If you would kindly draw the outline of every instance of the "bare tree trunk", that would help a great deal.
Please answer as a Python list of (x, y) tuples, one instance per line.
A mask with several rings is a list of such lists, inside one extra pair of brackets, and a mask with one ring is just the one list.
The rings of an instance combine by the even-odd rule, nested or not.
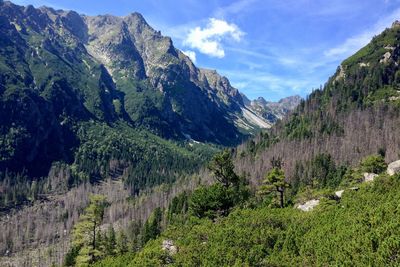
[(280, 207), (283, 208), (284, 206), (284, 194), (283, 196), (284, 190), (282, 189), (278, 189), (278, 191), (280, 195)]
[(93, 231), (93, 249), (96, 249), (96, 222), (94, 222)]

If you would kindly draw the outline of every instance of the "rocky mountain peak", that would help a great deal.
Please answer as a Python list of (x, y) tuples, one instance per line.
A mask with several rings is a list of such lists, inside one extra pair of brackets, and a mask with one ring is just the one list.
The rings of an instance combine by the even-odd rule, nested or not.
[(257, 104), (266, 105), (268, 103), (263, 97), (259, 97), (255, 100), (253, 101), (255, 102), (259, 103)]
[(392, 23), (392, 28), (400, 27), (400, 20), (397, 20)]
[[(108, 15), (91, 16), (81, 15), (73, 11), (56, 10), (46, 7), (36, 9), (32, 6), (24, 7), (7, 2), (0, 6), (0, 15), (5, 17), (10, 28), (6, 34), (13, 38), (19, 37), (21, 44), (21, 50), (26, 49), (30, 50), (22, 54), (20, 62), (31, 62), (23, 59), (27, 55), (37, 55), (35, 65), (26, 67), (29, 77), (20, 79), (40, 83), (31, 87), (49, 88), (49, 91), (62, 89), (52, 89), (52, 84), (47, 84), (56, 74), (65, 73), (65, 69), (71, 70), (71, 77), (65, 80), (63, 86), (77, 89), (69, 94), (86, 95), (91, 108), (98, 118), (116, 118), (114, 106), (122, 117), (134, 125), (146, 128), (164, 137), (179, 138), (187, 135), (196, 140), (226, 144), (239, 143), (245, 137), (271, 124), (243, 103), (247, 101), (226, 77), (219, 75), (216, 70), (198, 69), (189, 58), (175, 48), (171, 38), (163, 36), (149, 25), (141, 14), (136, 12), (123, 17)], [(49, 68), (49, 74), (43, 78), (30, 71), (40, 68)], [(92, 91), (97, 91), (101, 94), (96, 101), (104, 101), (101, 105), (90, 99)], [(35, 32), (34, 43), (29, 43), (30, 39), (20, 35), (25, 28), (25, 36)], [(100, 82), (95, 82), (98, 70), (101, 70)], [(52, 63), (53, 58), (57, 59), (57, 64)]]
[(275, 123), (278, 119), (282, 119), (285, 115), (296, 108), (301, 101), (301, 97), (297, 95), (291, 96), (281, 99), (277, 102), (272, 102), (266, 101), (263, 97), (259, 97), (256, 99), (246, 104), (246, 105), (254, 110), (256, 114), (262, 117), (271, 123)]

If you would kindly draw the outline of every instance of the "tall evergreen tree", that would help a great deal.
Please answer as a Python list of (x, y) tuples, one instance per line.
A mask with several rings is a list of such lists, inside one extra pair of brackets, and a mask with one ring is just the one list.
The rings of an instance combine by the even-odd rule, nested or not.
[(72, 242), (73, 248), (78, 248), (78, 252), (75, 261), (75, 266), (87, 266), (97, 258), (101, 257), (102, 252), (98, 249), (97, 245), (96, 236), (98, 236), (99, 227), (102, 221), (106, 204), (106, 200), (105, 196), (99, 195), (92, 195), (88, 206), (84, 212), (81, 216), (79, 222), (75, 226), (73, 232), (73, 237)]
[(280, 206), (282, 209), (284, 206), (284, 192), (287, 187), (289, 187), (289, 184), (285, 182), (285, 175), (283, 170), (275, 167), (271, 171), (267, 173), (265, 178), (261, 187), (260, 193), (264, 194), (268, 193), (277, 192), (279, 196)]
[(210, 171), (214, 174), (215, 179), (219, 182), (225, 187), (227, 188), (231, 185), (238, 185), (240, 181), (240, 177), (235, 173), (234, 169), (234, 165), (232, 159), (232, 155), (230, 151), (226, 149), (222, 152), (214, 156), (208, 167)]

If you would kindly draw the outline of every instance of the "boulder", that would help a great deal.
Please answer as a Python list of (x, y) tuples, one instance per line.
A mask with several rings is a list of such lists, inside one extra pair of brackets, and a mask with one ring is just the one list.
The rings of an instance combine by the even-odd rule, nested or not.
[(340, 191), (336, 191), (335, 194), (338, 198), (341, 198), (344, 191), (345, 190), (338, 190)]
[(389, 164), (387, 169), (387, 173), (391, 176), (395, 174), (400, 173), (400, 160), (396, 161), (395, 161)]
[(383, 56), (381, 60), (380, 59), (380, 63), (387, 63), (391, 57), (391, 53), (390, 52), (386, 52)]
[(364, 178), (364, 182), (369, 182), (374, 180), (378, 175), (374, 173), (365, 173), (363, 174)]
[(301, 204), (297, 206), (297, 208), (303, 211), (310, 211), (314, 209), (317, 205), (319, 205), (320, 200), (318, 199), (313, 199), (311, 200), (310, 200), (301, 205)]
[(177, 253), (178, 251), (178, 249), (174, 244), (172, 240), (163, 240), (162, 245), (162, 250), (167, 251), (169, 255), (173, 255)]

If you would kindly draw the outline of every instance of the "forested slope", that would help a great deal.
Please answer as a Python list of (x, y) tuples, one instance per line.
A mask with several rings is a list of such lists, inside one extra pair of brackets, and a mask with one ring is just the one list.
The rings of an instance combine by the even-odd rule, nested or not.
[[(140, 14), (135, 13), (123, 18), (108, 16), (91, 17), (45, 8), (22, 7), (0, 1), (0, 113), (8, 116), (0, 116), (0, 204), (3, 214), (0, 221), (2, 263), (18, 266), (62, 264), (84, 266), (95, 263), (101, 266), (208, 265), (251, 266), (332, 265), (343, 263), (350, 265), (396, 265), (398, 256), (397, 215), (398, 175), (388, 177), (380, 166), (398, 159), (400, 150), (400, 24), (396, 22), (353, 56), (343, 62), (324, 87), (313, 91), (292, 114), (237, 148), (214, 158), (208, 172), (202, 167), (222, 145), (235, 145), (260, 128), (244, 118), (243, 111), (246, 107), (238, 91), (214, 71), (197, 69), (187, 57), (173, 47), (172, 41), (150, 27)], [(321, 200), (314, 212), (302, 213), (293, 207), (310, 199)], [(372, 184), (360, 184), (364, 172), (381, 174)], [(341, 199), (334, 196), (335, 190), (357, 186), (358, 191), (346, 191)], [(214, 182), (210, 170), (218, 181), (212, 185), (196, 187)]]
[(324, 87), (313, 91), (297, 108), (294, 113), (281, 121), (271, 130), (260, 134), (254, 139), (240, 146), (237, 151), (236, 165), (239, 173), (247, 173), (255, 183), (260, 182), (264, 172), (270, 168), (270, 160), (274, 157), (282, 157), (285, 164), (284, 168), (290, 180), (295, 178), (296, 163), (310, 160), (317, 155), (322, 153), (329, 154), (337, 164), (356, 164), (364, 156), (384, 151), (387, 161), (397, 160), (400, 150), (400, 67), (400, 24), (396, 21), (392, 26), (376, 37), (370, 43), (348, 59), (342, 62), (336, 73), (328, 80)]
[[(354, 266), (397, 266), (399, 261), (398, 234), (399, 225), (397, 215), (399, 188), (399, 174), (389, 176), (386, 171), (387, 164), (399, 159), (400, 145), (400, 82), (399, 78), (400, 24), (396, 21), (392, 26), (376, 37), (366, 46), (349, 59), (345, 60), (323, 88), (314, 90), (307, 99), (300, 104), (293, 114), (285, 118), (270, 130), (266, 131), (232, 151), (215, 157), (210, 166), (216, 183), (183, 194), (176, 198), (166, 210), (157, 217), (156, 230), (143, 248), (137, 252), (114, 256), (99, 262), (95, 266), (323, 266), (337, 265)], [(310, 201), (314, 204), (306, 208), (301, 205)], [(218, 162), (225, 167), (213, 168)], [(235, 172), (230, 161), (230, 157), (234, 162)], [(389, 166), (399, 166), (399, 161)], [(138, 235), (146, 234), (145, 230)]]
[[(237, 208), (227, 217), (213, 221), (207, 218), (190, 218), (184, 223), (176, 223), (163, 232), (159, 238), (151, 241), (138, 254), (129, 254), (105, 260), (93, 266), (180, 266), (343, 266), (397, 266), (399, 262), (399, 226), (398, 206), (400, 191), (400, 176), (390, 177), (383, 175), (372, 183), (364, 185), (357, 191), (346, 191), (340, 200), (326, 199), (312, 212), (305, 212), (289, 207), (282, 209), (273, 209), (263, 205), (247, 208)], [(174, 249), (165, 249), (166, 239), (173, 243)]]

